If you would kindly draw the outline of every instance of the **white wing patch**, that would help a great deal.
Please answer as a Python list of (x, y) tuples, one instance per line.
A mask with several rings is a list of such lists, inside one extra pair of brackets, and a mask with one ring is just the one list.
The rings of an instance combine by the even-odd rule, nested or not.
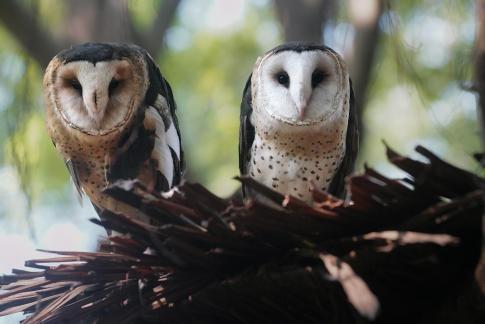
[(144, 125), (146, 129), (151, 129), (155, 128), (155, 133), (156, 135), (154, 147), (152, 152), (151, 157), (158, 162), (158, 170), (164, 175), (167, 180), (170, 188), (172, 185), (173, 177), (174, 173), (174, 169), (172, 157), (167, 141), (167, 136), (164, 124), (161, 116), (157, 109), (153, 107), (148, 107), (145, 113)]
[(178, 158), (180, 162), (180, 143), (178, 135), (174, 126), (173, 121), (166, 132), (167, 140), (167, 144), (173, 149), (176, 154)]
[[(174, 125), (173, 120), (166, 131), (167, 143), (174, 151), (176, 154), (178, 159), (180, 160), (180, 140)], [(154, 105), (163, 115), (169, 117), (171, 121), (171, 115), (166, 98), (159, 94), (156, 100)]]

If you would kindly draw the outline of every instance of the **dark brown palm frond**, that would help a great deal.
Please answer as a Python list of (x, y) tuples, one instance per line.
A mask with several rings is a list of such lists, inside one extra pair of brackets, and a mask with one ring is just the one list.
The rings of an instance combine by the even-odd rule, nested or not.
[[(107, 189), (110, 195), (135, 207), (151, 221), (144, 222), (135, 217), (105, 212), (102, 221), (93, 221), (117, 233), (101, 244), (98, 252), (72, 252), (50, 251), (59, 257), (26, 261), (26, 265), (41, 271), (35, 272), (16, 270), (0, 279), (0, 315), (21, 312), (29, 314), (24, 323), (145, 323), (366, 323), (374, 320), (381, 323), (413, 323), (438, 310), (455, 297), (472, 274), (480, 253), (484, 179), (446, 163), (424, 148), (418, 146), (417, 151), (430, 161), (426, 163), (402, 156), (388, 148), (389, 161), (409, 175), (404, 179), (391, 179), (370, 168), (347, 180), (353, 202), (349, 204), (314, 189), (315, 205), (311, 207), (294, 197), (284, 196), (247, 177), (238, 178), (245, 186), (273, 203), (268, 205), (255, 200), (243, 205), (219, 198), (200, 185), (187, 183), (164, 195), (149, 191), (135, 181), (122, 181)], [(483, 312), (469, 311), (462, 323), (481, 323)]]

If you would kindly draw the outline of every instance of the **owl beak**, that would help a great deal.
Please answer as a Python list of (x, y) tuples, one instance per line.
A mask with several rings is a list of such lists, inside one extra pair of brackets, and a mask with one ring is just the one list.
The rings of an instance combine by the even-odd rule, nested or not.
[(88, 111), (90, 114), (94, 114), (97, 113), (98, 109), (97, 101), (96, 96), (96, 92), (94, 91), (91, 93), (86, 93), (84, 96), (84, 102)]
[(92, 119), (96, 121), (100, 121), (103, 117), (104, 112), (104, 108), (102, 104), (99, 102), (97, 94), (95, 90), (90, 92), (86, 91), (86, 92), (83, 96), (84, 101), (88, 114)]
[(307, 111), (308, 103), (311, 97), (312, 93), (312, 88), (304, 82), (294, 84), (294, 88), (290, 89), (291, 96), (295, 105), (297, 111), (298, 117), (297, 117), (300, 121), (304, 120)]
[(307, 101), (302, 101), (296, 104), (299, 117), (299, 120), (304, 120), (305, 116), (305, 114), (307, 106)]

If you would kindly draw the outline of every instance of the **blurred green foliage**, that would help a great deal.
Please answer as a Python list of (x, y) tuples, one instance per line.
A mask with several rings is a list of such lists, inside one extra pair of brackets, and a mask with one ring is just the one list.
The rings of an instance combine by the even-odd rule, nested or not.
[(481, 147), (476, 116), (474, 94), (469, 89), (473, 75), (474, 7), (471, 1), (390, 1), (391, 14), (384, 15), (380, 25), (384, 30), (369, 92), (369, 99), (364, 118), (364, 127), (368, 130), (366, 139), (361, 149), (360, 160), (375, 164), (383, 162), (383, 146), (378, 144), (383, 138), (392, 146), (402, 151), (410, 151), (418, 143), (426, 145), (436, 152), (459, 166), (478, 172), (482, 172), (478, 165), (471, 156), (475, 152), (480, 151)]
[[(365, 160), (381, 169), (384, 159), (382, 139), (398, 150), (408, 153), (416, 143), (422, 143), (454, 163), (470, 169), (478, 168), (469, 155), (480, 148), (473, 95), (462, 90), (461, 86), (471, 79), (471, 63), (473, 40), (473, 6), (467, 1), (391, 1), (391, 11), (380, 21), (383, 32), (369, 90), (368, 102), (364, 121), (367, 134), (359, 159), (359, 170)], [(270, 1), (245, 1), (243, 16), (240, 21), (226, 28), (214, 29), (204, 15), (209, 4), (193, 0), (182, 0), (176, 20), (167, 35), (167, 44), (161, 56), (157, 58), (163, 73), (169, 81), (176, 97), (184, 147), (188, 160), (188, 175), (191, 180), (200, 181), (218, 194), (227, 196), (237, 188), (237, 182), (230, 179), (238, 173), (238, 151), (239, 105), (243, 88), (257, 57), (282, 41), (282, 35)], [(72, 196), (71, 190), (67, 190), (68, 176), (61, 160), (55, 152), (44, 128), (41, 88), (43, 72), (0, 25), (0, 143), (0, 169), (16, 164), (19, 176), (19, 182), (33, 199), (34, 207), (53, 195), (62, 200)], [(48, 0), (39, 2), (39, 19), (53, 31), (63, 27), (63, 2)], [(144, 29), (154, 18), (154, 1), (133, 1), (128, 6), (136, 25)], [(332, 22), (346, 31), (351, 29), (344, 13)], [(0, 204), (9, 203), (3, 200), (0, 191)]]
[(229, 194), (235, 188), (236, 182), (228, 186), (229, 179), (238, 173), (238, 150), (236, 141), (238, 137), (239, 123), (239, 114), (238, 107), (240, 103), (242, 91), (253, 65), (255, 56), (262, 50), (249, 35), (253, 32), (249, 27), (242, 31), (225, 37), (217, 37), (201, 34), (194, 37), (193, 46), (182, 51), (168, 54), (162, 60), (162, 69), (173, 86), (179, 109), (180, 120), (183, 126), (183, 141), (189, 164), (189, 176), (202, 182), (219, 192)]

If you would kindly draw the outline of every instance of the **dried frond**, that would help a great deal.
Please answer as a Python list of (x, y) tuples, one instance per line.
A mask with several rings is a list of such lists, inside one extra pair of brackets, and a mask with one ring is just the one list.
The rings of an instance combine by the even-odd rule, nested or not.
[(107, 323), (325, 323), (362, 323), (375, 320), (385, 323), (413, 322), (435, 309), (449, 296), (454, 296), (473, 271), (480, 253), (484, 180), (469, 172), (453, 167), (421, 146), (417, 151), (430, 161), (425, 163), (402, 156), (388, 148), (389, 161), (409, 175), (404, 179), (390, 179), (370, 168), (347, 180), (353, 202), (347, 203), (314, 189), (315, 205), (309, 206), (294, 197), (284, 196), (247, 177), (238, 178), (244, 185), (260, 195), (267, 204), (256, 200), (243, 205), (217, 197), (199, 184), (186, 183), (164, 195), (147, 190), (137, 182), (125, 181), (114, 184), (107, 192), (115, 198), (131, 205), (147, 216), (147, 223), (132, 215), (105, 214), (102, 221), (93, 221), (117, 233), (106, 240), (97, 253), (51, 251), (59, 257), (26, 261), (26, 265), (41, 271), (33, 272), (14, 270), (13, 274), (1, 278), (0, 315), (23, 311), (29, 315), (24, 323), (94, 322)]

